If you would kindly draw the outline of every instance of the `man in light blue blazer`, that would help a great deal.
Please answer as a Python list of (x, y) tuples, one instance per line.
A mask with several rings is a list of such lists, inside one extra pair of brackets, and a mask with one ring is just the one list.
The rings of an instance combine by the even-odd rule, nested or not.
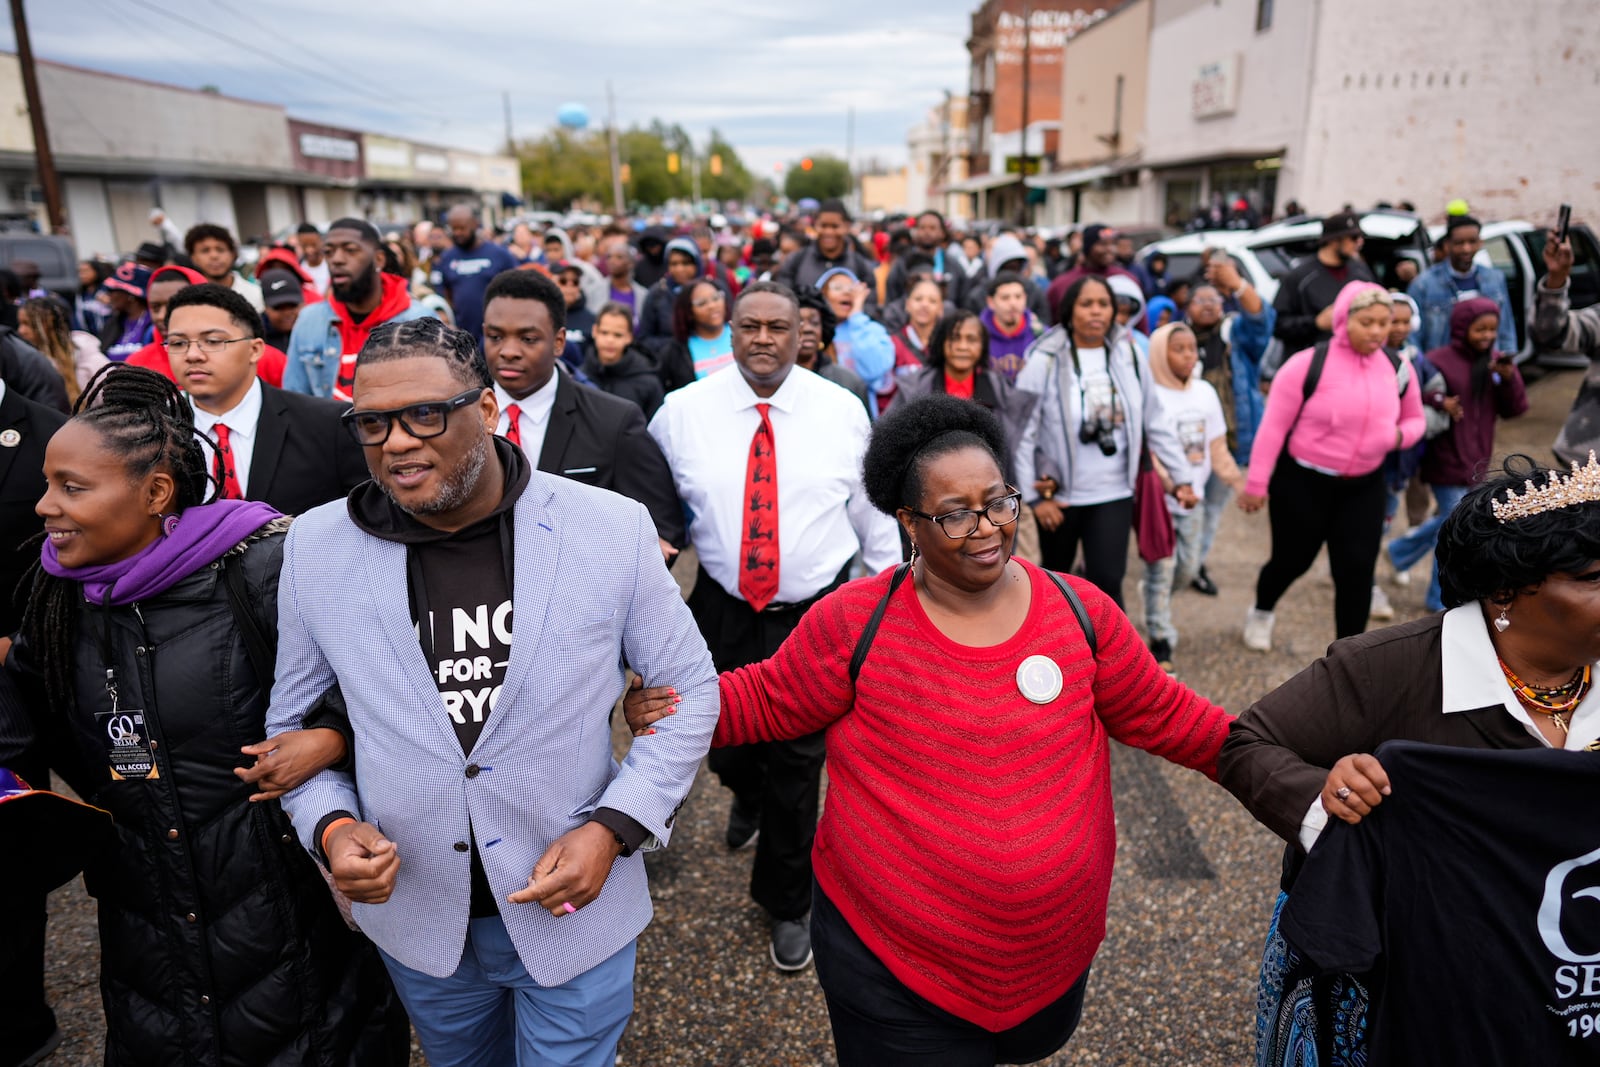
[[(327, 866), (364, 932), (379, 946), (433, 1065), (610, 1065), (631, 1010), (634, 941), (652, 916), (641, 850), (665, 843), (709, 743), (719, 708), (717, 680), (707, 648), (661, 559), (654, 525), (643, 506), (615, 494), (533, 470), (517, 447), (492, 435), (498, 413), (485, 362), (472, 335), (426, 319), (378, 328), (360, 352), (348, 428), (362, 445), (373, 479), (344, 500), (308, 511), (290, 529), (281, 580), (277, 676), (268, 723), (269, 735), (296, 729), (317, 697), (337, 682), (348, 706), (354, 770), (327, 769), (283, 798), (303, 843)], [(624, 687), (623, 661), (675, 687), (682, 701), (665, 728), (637, 740), (620, 766), (612, 757), (609, 713)]]

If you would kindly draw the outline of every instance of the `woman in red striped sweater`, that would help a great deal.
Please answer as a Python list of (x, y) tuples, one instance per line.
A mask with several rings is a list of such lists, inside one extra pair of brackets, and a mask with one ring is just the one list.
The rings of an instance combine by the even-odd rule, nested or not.
[[(957, 397), (933, 395), (895, 409), (876, 424), (863, 467), (865, 488), (874, 505), (898, 518), (914, 546), (912, 564), (847, 584), (814, 605), (774, 657), (721, 676), (722, 714), (714, 746), (791, 738), (826, 729), (830, 788), (814, 847), (813, 948), (841, 1066), (926, 1063), (946, 1067), (1035, 1062), (1063, 1046), (1077, 1025), (1090, 964), (1102, 940), (1115, 846), (1109, 761), (1110, 737), (1212, 776), (1231, 717), (1161, 672), (1123, 613), (1093, 585), (1010, 558), (1020, 495), (1002, 479), (1004, 438), (992, 413)], [(636, 733), (671, 711), (669, 689), (630, 692), (627, 712)], [(852, 655), (879, 606), (882, 618), (852, 684)]]

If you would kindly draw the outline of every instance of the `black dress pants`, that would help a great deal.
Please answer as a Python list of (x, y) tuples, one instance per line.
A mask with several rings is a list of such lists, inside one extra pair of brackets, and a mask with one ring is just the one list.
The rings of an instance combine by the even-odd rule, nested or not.
[(1063, 573), (1071, 572), (1081, 542), (1084, 562), (1084, 577), (1112, 599), (1119, 607), (1123, 607), (1122, 588), (1125, 575), (1133, 515), (1132, 496), (1096, 505), (1063, 506), (1064, 521), (1053, 531), (1039, 530), (1042, 566)]
[(995, 1064), (1028, 1064), (1047, 1058), (1066, 1044), (1080, 1021), (1088, 977), (1087, 969), (1064, 995), (1011, 1029), (994, 1033), (944, 1010), (907, 988), (859, 938), (820, 887), (815, 886), (811, 928), (812, 945), (819, 982), (825, 994), (839, 1067), (990, 1067)]
[(1354, 478), (1335, 477), (1305, 468), (1284, 452), (1279, 458), (1270, 481), (1268, 506), (1271, 532), (1271, 555), (1258, 577), (1256, 608), (1271, 612), (1288, 587), (1310, 568), (1323, 544), (1327, 545), (1335, 592), (1336, 637), (1342, 638), (1363, 633), (1370, 613), (1372, 583), (1382, 536), (1386, 491), (1382, 469)]
[[(820, 804), (820, 786), (825, 757), (825, 734), (819, 732), (796, 739), (712, 749), (707, 763), (745, 811), (759, 813), (759, 832), (751, 880), (751, 896), (778, 921), (802, 918), (811, 909), (811, 856)], [(745, 600), (731, 595), (701, 568), (688, 604), (720, 673), (769, 658), (797, 626), (809, 605), (843, 582), (848, 575), (848, 567), (817, 597), (803, 603), (755, 612)]]
[[(0, 914), (6, 917), (4, 936), (0, 936), (0, 1066), (17, 1063), (40, 1046), (55, 1030), (58, 1022), (45, 997), (44, 964), (47, 924), (47, 894), (32, 887), (21, 886), (16, 878), (0, 879)], [(36, 789), (50, 789), (50, 778), (44, 767), (20, 765), (12, 769)]]

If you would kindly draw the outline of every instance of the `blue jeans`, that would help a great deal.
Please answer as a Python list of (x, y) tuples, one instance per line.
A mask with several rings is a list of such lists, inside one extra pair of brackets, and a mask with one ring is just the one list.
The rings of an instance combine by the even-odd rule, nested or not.
[(1187, 513), (1171, 512), (1175, 536), (1175, 552), (1173, 556), (1147, 564), (1143, 583), (1147, 637), (1151, 640), (1164, 640), (1176, 651), (1179, 636), (1172, 622), (1171, 603), (1173, 593), (1189, 584), (1198, 573), (1203, 530), (1211, 508), (1204, 504)]
[[(1391, 562), (1398, 572), (1409, 569), (1434, 550), (1443, 524), (1453, 510), (1470, 490), (1471, 486), (1432, 486), (1437, 505), (1436, 513), (1420, 525), (1393, 539), (1387, 547)], [(1436, 561), (1425, 603), (1429, 612), (1443, 611), (1442, 596)]]
[(540, 987), (528, 974), (499, 916), (471, 919), (461, 962), (452, 976), (443, 979), (410, 969), (383, 952), (383, 958), (431, 1065), (441, 1067), (613, 1067), (618, 1043), (632, 1012), (636, 942), (632, 942), (609, 959), (558, 987)]
[[(1204, 519), (1195, 567), (1196, 572), (1205, 565), (1213, 546), (1223, 514), (1234, 496), (1234, 489), (1214, 472), (1209, 477), (1204, 490)], [(1183, 584), (1192, 579), (1192, 574)]]

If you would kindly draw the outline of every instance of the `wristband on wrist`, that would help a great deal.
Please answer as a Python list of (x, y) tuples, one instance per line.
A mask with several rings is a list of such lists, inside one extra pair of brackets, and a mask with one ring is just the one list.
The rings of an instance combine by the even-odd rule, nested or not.
[(343, 817), (332, 821), (324, 829), (321, 840), (319, 843), (324, 856), (327, 856), (327, 844), (329, 837), (334, 830), (339, 827), (348, 824), (354, 824), (356, 819), (348, 817)]

